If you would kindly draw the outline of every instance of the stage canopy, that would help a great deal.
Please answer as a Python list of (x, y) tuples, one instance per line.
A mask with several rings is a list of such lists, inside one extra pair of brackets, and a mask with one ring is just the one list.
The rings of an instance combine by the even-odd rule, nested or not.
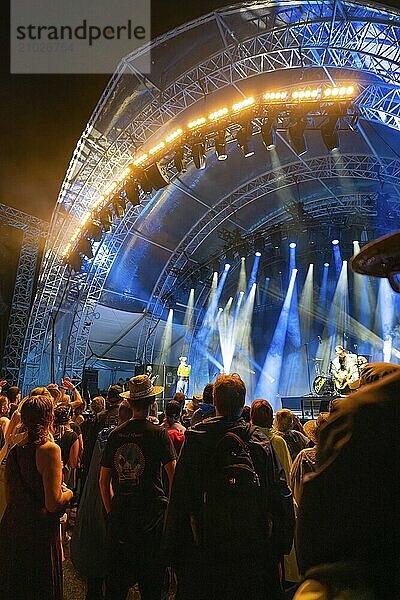
[[(338, 238), (342, 264), (354, 253), (354, 240), (360, 243), (398, 227), (400, 172), (400, 12), (364, 1), (301, 0), (297, 2), (249, 2), (218, 10), (172, 31), (123, 59), (110, 81), (76, 147), (55, 208), (28, 330), (20, 333), (25, 343), (19, 379), (27, 389), (68, 374), (81, 378), (85, 367), (107, 371), (107, 382), (132, 373), (135, 363), (175, 362), (183, 351), (198, 360), (200, 338), (203, 356), (218, 370), (229, 353), (216, 326), (215, 341), (207, 345), (203, 332), (210, 310), (213, 271), (224, 273), (224, 264), (231, 264), (223, 290), (219, 290), (216, 312), (242, 291), (239, 282), (242, 256), (247, 256), (246, 286), (257, 284), (250, 320), (253, 328), (253, 357), (247, 356), (247, 371), (254, 375), (253, 389), (273, 344), (291, 281), (290, 242), (296, 243), (298, 276), (295, 290), (300, 304), (310, 263), (314, 264), (313, 306), (320, 301), (324, 263), (335, 269), (335, 256), (331, 242)], [(367, 322), (355, 300), (332, 336), (328, 326), (329, 306), (322, 307), (317, 319), (320, 328), (301, 329), (297, 343), (289, 321), (285, 331), (299, 356), (318, 355), (317, 332), (328, 340), (324, 353), (329, 356), (331, 344), (347, 335), (353, 344), (368, 343), (365, 353), (380, 345), (395, 326), (396, 306), (389, 326)], [(145, 53), (151, 53), (152, 74), (144, 75), (136, 69)], [(262, 254), (251, 282), (254, 253), (259, 247)], [(303, 389), (278, 389), (276, 393), (300, 393)], [(352, 282), (350, 295), (356, 297), (356, 281)], [(190, 289), (195, 291), (188, 315)], [(169, 334), (168, 358), (163, 349)], [(168, 316), (174, 320), (168, 331)]]

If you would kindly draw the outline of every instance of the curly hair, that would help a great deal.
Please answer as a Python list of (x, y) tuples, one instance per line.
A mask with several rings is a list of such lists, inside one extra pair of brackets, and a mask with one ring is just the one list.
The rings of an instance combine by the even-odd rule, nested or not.
[(52, 399), (45, 395), (37, 395), (26, 398), (21, 409), (21, 421), (27, 431), (29, 442), (37, 446), (44, 444), (48, 439), (49, 432), (53, 421), (53, 416), (54, 416)]

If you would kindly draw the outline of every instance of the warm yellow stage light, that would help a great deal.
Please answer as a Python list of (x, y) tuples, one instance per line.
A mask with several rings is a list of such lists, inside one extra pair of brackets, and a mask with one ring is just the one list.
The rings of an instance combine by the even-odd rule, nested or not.
[(349, 86), (346, 91), (347, 95), (351, 95), (354, 94), (355, 90), (354, 86)]
[(68, 243), (64, 249), (62, 253), (62, 257), (65, 257), (67, 255), (71, 248), (71, 243)]
[(319, 92), (319, 90), (317, 89), (315, 89), (311, 91), (311, 96), (312, 98), (316, 98), (318, 96)]
[(129, 174), (130, 172), (130, 168), (128, 167), (124, 169), (124, 170), (118, 178), (118, 182), (122, 182)]
[(88, 211), (84, 213), (81, 219), (81, 225), (82, 227), (86, 224), (90, 217), (91, 213)]
[(148, 156), (147, 154), (143, 154), (133, 161), (133, 163), (135, 166), (139, 166), (141, 164), (146, 160)]
[(298, 99), (299, 97), (299, 93), (298, 91), (294, 91), (292, 94), (293, 99)]
[(303, 90), (302, 89), (299, 93), (299, 99), (304, 99), (305, 95), (305, 91)]
[(149, 150), (149, 154), (152, 155), (159, 151), (160, 150), (165, 147), (165, 143), (162, 141), (155, 146)]
[(237, 112), (246, 108), (254, 104), (254, 99), (253, 97), (249, 97), (240, 102), (236, 103), (232, 106), (232, 110), (235, 112)]
[(93, 202), (92, 208), (94, 209), (98, 207), (104, 200), (104, 195), (100, 195), (94, 203)]
[(332, 94), (333, 96), (337, 96), (339, 93), (339, 89), (335, 87), (335, 88), (332, 89)]
[(347, 90), (346, 91), (346, 87), (340, 87), (339, 92), (340, 95), (345, 95)]
[(169, 143), (173, 141), (183, 134), (183, 130), (180, 128), (178, 128), (178, 129), (168, 136), (166, 138), (166, 142)]
[(332, 91), (330, 90), (332, 89), (329, 88), (325, 89), (324, 94), (327, 97), (331, 96)]
[(205, 117), (201, 117), (193, 121), (189, 122), (188, 127), (190, 129), (192, 129), (201, 125), (205, 123), (206, 121)]
[(223, 117), (224, 116), (228, 113), (228, 109), (225, 107), (223, 108), (218, 110), (210, 114), (208, 118), (210, 119), (208, 120), (216, 120)]

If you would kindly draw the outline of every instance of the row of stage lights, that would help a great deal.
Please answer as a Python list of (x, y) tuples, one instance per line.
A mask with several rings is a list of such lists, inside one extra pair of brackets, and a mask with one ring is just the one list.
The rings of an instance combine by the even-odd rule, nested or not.
[(354, 85), (327, 86), (313, 87), (288, 91), (279, 91), (267, 92), (257, 99), (251, 96), (233, 104), (231, 108), (223, 107), (212, 112), (207, 117), (201, 116), (189, 122), (186, 127), (179, 127), (147, 151), (140, 154), (94, 202), (90, 210), (83, 214), (79, 224), (62, 252), (62, 256), (68, 265), (77, 273), (81, 270), (84, 258), (93, 259), (93, 243), (101, 240), (103, 232), (110, 232), (114, 216), (122, 219), (128, 202), (134, 206), (139, 206), (141, 193), (147, 194), (167, 186), (169, 182), (169, 178), (166, 167), (158, 161), (172, 162), (176, 170), (181, 172), (186, 170), (186, 157), (189, 152), (196, 168), (204, 169), (206, 164), (207, 140), (212, 139), (218, 160), (226, 160), (227, 129), (230, 127), (236, 129), (236, 142), (246, 158), (255, 154), (251, 138), (254, 132), (253, 118), (260, 121), (259, 129), (265, 147), (270, 150), (275, 148), (278, 116), (283, 113), (288, 121), (287, 130), (290, 144), (297, 154), (301, 155), (307, 150), (304, 134), (306, 127), (306, 117), (309, 112), (316, 109), (315, 103), (323, 104), (327, 111), (323, 116), (328, 120), (321, 128), (322, 139), (329, 150), (337, 149), (338, 141), (336, 127), (340, 116), (346, 114), (347, 108), (332, 113), (332, 106), (339, 102), (349, 103), (355, 96), (357, 92)]
[[(211, 277), (211, 274), (220, 274), (222, 270), (227, 272), (233, 267), (237, 257), (244, 262), (252, 253), (254, 257), (262, 257), (265, 249), (265, 242), (263, 238), (257, 236), (254, 240), (251, 248), (250, 244), (243, 244), (234, 251), (225, 251), (221, 257), (214, 257), (207, 263), (203, 264), (197, 272), (192, 272), (184, 276), (184, 280), (190, 280), (190, 285), (194, 290), (199, 280), (203, 282)], [(294, 253), (298, 245), (294, 240), (286, 243), (290, 253)], [(265, 266), (270, 268), (274, 264), (278, 264), (282, 262), (282, 257), (274, 257)], [(331, 242), (333, 249), (339, 246), (340, 240), (332, 238)], [(353, 249), (355, 253), (360, 245), (360, 241), (352, 241)], [(329, 268), (331, 263), (325, 260), (323, 263), (323, 268)], [(343, 264), (347, 264), (348, 260), (343, 260)], [(281, 270), (277, 273), (282, 274)]]

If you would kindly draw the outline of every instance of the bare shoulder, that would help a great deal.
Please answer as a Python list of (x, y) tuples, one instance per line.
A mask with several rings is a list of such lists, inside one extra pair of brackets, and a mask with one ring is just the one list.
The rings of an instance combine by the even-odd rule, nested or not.
[(47, 441), (47, 442), (37, 448), (36, 455), (36, 460), (40, 471), (40, 467), (44, 468), (50, 465), (55, 462), (57, 463), (61, 461), (61, 451), (59, 446), (55, 443), (51, 441)]

